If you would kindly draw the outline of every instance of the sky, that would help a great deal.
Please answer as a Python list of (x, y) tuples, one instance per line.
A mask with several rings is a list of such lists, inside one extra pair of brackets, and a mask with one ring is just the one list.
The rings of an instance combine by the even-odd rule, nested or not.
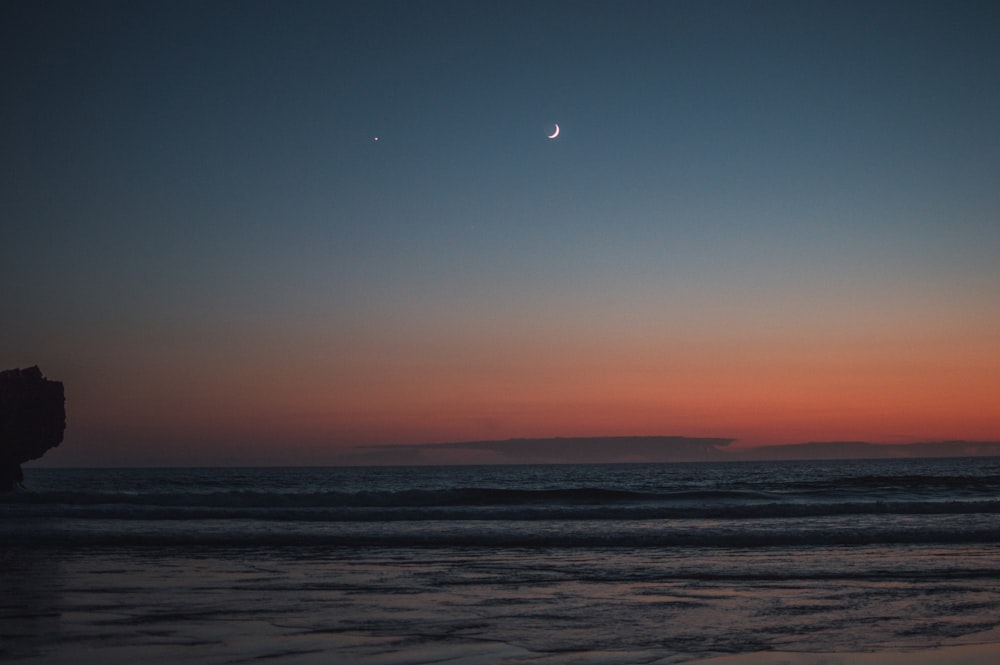
[(881, 442), (1000, 439), (1000, 6), (993, 2), (754, 1), (562, 2), (92, 1), (0, 0), (0, 191), (4, 221), (0, 230), (0, 368), (35, 366), (66, 385), (66, 441), (45, 460), (68, 465), (323, 464), (350, 446), (561, 436), (669, 435), (734, 439), (740, 446), (848, 439)]

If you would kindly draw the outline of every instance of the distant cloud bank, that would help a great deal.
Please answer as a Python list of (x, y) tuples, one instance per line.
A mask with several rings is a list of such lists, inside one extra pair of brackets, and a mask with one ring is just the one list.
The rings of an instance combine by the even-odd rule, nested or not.
[(814, 442), (746, 448), (734, 447), (735, 439), (670, 436), (546, 438), (399, 445), (380, 445), (355, 447), (343, 455), (339, 463), (349, 465), (494, 464), (613, 463), (706, 462), (733, 461), (914, 458), (928, 457), (1000, 456), (1000, 441), (981, 442), (951, 441), (902, 444), (882, 444), (866, 442)]

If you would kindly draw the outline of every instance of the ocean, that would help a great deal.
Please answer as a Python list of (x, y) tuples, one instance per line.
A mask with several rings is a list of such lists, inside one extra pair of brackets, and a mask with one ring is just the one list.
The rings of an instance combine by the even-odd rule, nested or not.
[(430, 467), (162, 469), (25, 469), (26, 490), (0, 497), (0, 661), (54, 663), (356, 663), (381, 665), (410, 663), (566, 665), (572, 663), (1000, 663), (1000, 458), (740, 463)]

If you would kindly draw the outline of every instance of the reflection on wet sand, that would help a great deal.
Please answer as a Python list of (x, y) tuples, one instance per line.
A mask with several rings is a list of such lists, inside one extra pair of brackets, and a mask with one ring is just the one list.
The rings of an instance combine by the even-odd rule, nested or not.
[(57, 643), (61, 639), (62, 573), (62, 568), (59, 560), (42, 552), (5, 547), (0, 549), (0, 613), (0, 660), (38, 656), (43, 646)]
[[(780, 560), (739, 551), (672, 554), (611, 550), (587, 554), (571, 550), (477, 550), (357, 551), (212, 549), (39, 550), (6, 553), (1, 580), (7, 593), (0, 604), (0, 658), (42, 658), (47, 665), (75, 665), (80, 662), (212, 665), (255, 659), (298, 665), (335, 662), (398, 664), (415, 662), (568, 664), (637, 663), (716, 665), (980, 665), (1000, 663), (1000, 628), (994, 628), (997, 591), (987, 579), (835, 580), (791, 574), (818, 568), (822, 552), (784, 553)], [(872, 556), (853, 550), (840, 550), (838, 566), (850, 568), (852, 557), (861, 556), (872, 567)], [(943, 554), (933, 547), (922, 553), (940, 568)], [(906, 550), (911, 567), (920, 563), (920, 551)], [(791, 578), (777, 580), (779, 569)]]

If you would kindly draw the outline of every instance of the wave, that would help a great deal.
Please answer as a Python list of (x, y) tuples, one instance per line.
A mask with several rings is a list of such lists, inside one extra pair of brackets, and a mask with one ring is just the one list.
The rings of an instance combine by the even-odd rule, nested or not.
[(800, 547), (875, 544), (977, 543), (1000, 544), (1000, 476), (993, 467), (950, 461), (932, 463), (666, 467), (541, 467), (445, 469), (165, 470), (38, 472), (33, 490), (0, 496), (0, 541), (52, 545), (131, 545), (379, 547)]
[(27, 492), (6, 497), (0, 503), (0, 518), (21, 516), (114, 519), (243, 519), (326, 522), (457, 520), (557, 520), (755, 519), (859, 515), (947, 515), (1000, 513), (1000, 499), (926, 500), (806, 500), (799, 496), (791, 499), (760, 492), (713, 490), (651, 493), (596, 489), (522, 490), (465, 488), (450, 490), (408, 490), (396, 492), (356, 492), (271, 493), (248, 491), (231, 491), (207, 493), (173, 493)]
[(976, 544), (995, 545), (1000, 543), (1000, 533), (993, 524), (975, 520), (961, 524), (895, 525), (889, 523), (861, 528), (828, 527), (799, 523), (788, 528), (712, 526), (706, 527), (679, 527), (673, 524), (650, 529), (645, 523), (627, 522), (608, 529), (582, 523), (557, 528), (535, 522), (463, 524), (460, 528), (448, 523), (432, 526), (411, 522), (400, 527), (385, 523), (374, 529), (371, 524), (282, 525), (273, 523), (246, 527), (230, 522), (175, 523), (165, 528), (150, 523), (111, 530), (86, 524), (16, 525), (0, 521), (0, 534), (6, 542), (23, 546), (117, 546), (387, 548), (594, 548), (751, 548)]
[(457, 488), (442, 490), (420, 490), (340, 492), (336, 491), (314, 492), (263, 492), (247, 490), (236, 490), (209, 492), (75, 492), (71, 491), (35, 492), (27, 491), (5, 497), (1, 503), (14, 504), (60, 504), (75, 505), (120, 504), (159, 506), (205, 505), (211, 506), (252, 507), (296, 506), (301, 507), (397, 507), (402, 508), (452, 506), (505, 506), (612, 505), (681, 502), (738, 502), (775, 500), (775, 495), (759, 492), (714, 490), (653, 493), (597, 488), (573, 488), (538, 490), (491, 488)]
[(938, 493), (956, 493), (965, 494), (976, 493), (995, 494), (1000, 493), (1000, 476), (994, 475), (971, 476), (967, 475), (937, 475), (907, 474), (893, 475), (880, 474), (876, 475), (861, 475), (852, 477), (834, 478), (823, 481), (813, 479), (786, 483), (787, 489), (794, 492), (817, 493), (829, 493), (839, 495), (858, 493), (914, 492), (919, 494)]

